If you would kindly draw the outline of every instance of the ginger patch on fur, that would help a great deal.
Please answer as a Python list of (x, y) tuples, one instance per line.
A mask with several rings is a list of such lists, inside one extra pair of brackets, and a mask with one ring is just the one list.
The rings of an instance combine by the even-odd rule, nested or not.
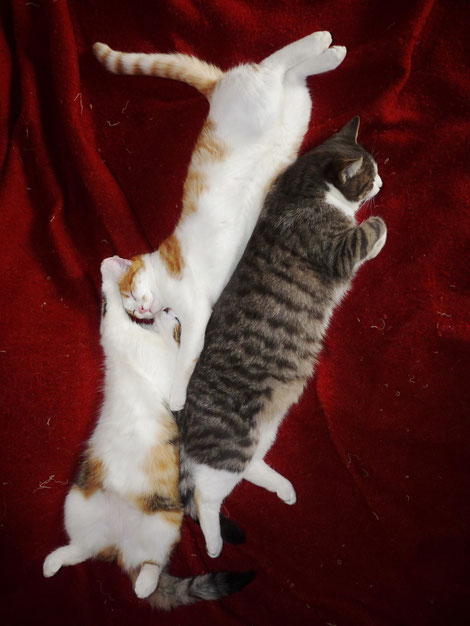
[(133, 257), (131, 266), (129, 268), (121, 277), (119, 280), (119, 287), (121, 294), (126, 295), (130, 295), (132, 290), (132, 286), (135, 275), (144, 267), (144, 262), (141, 255)]
[(199, 136), (194, 149), (193, 156), (188, 174), (184, 184), (183, 195), (183, 208), (182, 217), (188, 215), (197, 211), (197, 204), (199, 197), (206, 188), (205, 176), (202, 170), (204, 166), (208, 163), (216, 161), (221, 161), (226, 158), (228, 151), (226, 144), (218, 137), (214, 121), (208, 118)]
[(176, 235), (173, 234), (165, 240), (160, 246), (158, 250), (160, 256), (170, 275), (176, 276), (180, 276), (184, 265), (184, 260), (182, 255), (180, 243)]
[(147, 456), (143, 468), (149, 480), (150, 486), (149, 492), (138, 497), (137, 502), (140, 509), (147, 513), (155, 513), (160, 511), (175, 512), (179, 513), (182, 509), (179, 491), (179, 449), (175, 444), (178, 440), (178, 431), (175, 423), (167, 414), (160, 417), (164, 433), (159, 435), (159, 442), (152, 446)]

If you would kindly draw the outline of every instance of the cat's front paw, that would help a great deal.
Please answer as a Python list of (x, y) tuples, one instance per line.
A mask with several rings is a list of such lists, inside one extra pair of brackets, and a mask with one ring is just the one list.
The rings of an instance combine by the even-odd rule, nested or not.
[(380, 252), (384, 246), (386, 242), (387, 236), (387, 228), (385, 222), (379, 217), (370, 217), (366, 222), (373, 228), (377, 235), (377, 239), (375, 243), (372, 247), (367, 257), (368, 260), (375, 258)]
[(181, 411), (184, 407), (186, 399), (186, 393), (177, 393), (173, 394), (172, 392), (170, 399), (170, 410), (176, 412)]

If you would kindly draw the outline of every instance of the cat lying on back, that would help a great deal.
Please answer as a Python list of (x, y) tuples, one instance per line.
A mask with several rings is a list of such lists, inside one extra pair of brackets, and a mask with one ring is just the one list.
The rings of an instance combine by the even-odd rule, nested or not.
[(306, 82), (307, 76), (332, 70), (340, 64), (346, 53), (345, 47), (332, 46), (329, 32), (316, 32), (279, 50), (258, 64), (241, 65), (225, 72), (214, 66), (184, 54), (152, 54), (115, 52), (101, 42), (94, 45), (95, 55), (105, 67), (114, 73), (147, 74), (181, 80), (197, 88), (210, 101), (210, 111), (193, 153), (184, 189), (182, 217), (174, 233), (164, 241), (155, 253), (138, 256), (120, 283), (125, 308), (138, 317), (152, 317), (164, 307), (172, 308), (182, 324), (181, 343), (170, 405), (172, 409), (181, 409), (184, 404), (187, 383), (203, 345), (204, 331), (213, 307), (239, 260), (256, 223), (270, 182), (295, 159), (310, 120), (311, 101)]
[(147, 597), (152, 605), (165, 609), (206, 599), (216, 599), (240, 589), (251, 580), (253, 574), (217, 573), (179, 580), (163, 571), (174, 546), (179, 541), (183, 512), (178, 487), (179, 459), (177, 426), (167, 404), (177, 359), (180, 323), (169, 309), (156, 316), (153, 329), (133, 322), (123, 308), (117, 281), (132, 263), (115, 257), (104, 260), (101, 267), (102, 274), (103, 308), (101, 327), (101, 338), (106, 364), (104, 400), (98, 423), (90, 439), (79, 473), (65, 500), (65, 524), (70, 543), (53, 551), (44, 562), (44, 576), (51, 577), (64, 565), (74, 565), (90, 558), (115, 559), (134, 581), (135, 592), (140, 599)]
[(262, 212), (242, 259), (216, 305), (206, 331), (205, 344), (188, 387), (186, 406), (177, 416), (181, 445), (181, 491), (186, 512), (199, 519), (209, 555), (215, 557), (221, 552), (222, 542), (219, 526), (219, 510), (224, 499), (243, 478), (274, 492), (289, 505), (297, 500), (291, 483), (262, 460), (274, 441), (279, 424), (292, 404), (297, 401), (313, 370), (332, 311), (349, 288), (359, 267), (380, 252), (386, 240), (386, 226), (380, 217), (371, 217), (357, 226), (354, 216), (361, 204), (379, 191), (381, 182), (374, 159), (356, 140), (360, 118), (356, 118), (321, 145), (301, 157), (277, 179), (268, 195)]

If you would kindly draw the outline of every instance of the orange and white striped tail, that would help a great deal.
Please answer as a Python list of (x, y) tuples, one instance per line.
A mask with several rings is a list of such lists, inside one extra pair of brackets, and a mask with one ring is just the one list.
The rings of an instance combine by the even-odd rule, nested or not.
[(210, 94), (215, 85), (223, 76), (223, 72), (217, 67), (189, 55), (178, 53), (127, 53), (113, 50), (105, 44), (97, 42), (93, 46), (94, 53), (98, 60), (111, 72), (118, 74), (145, 75), (167, 78), (184, 82), (194, 87), (206, 96)]

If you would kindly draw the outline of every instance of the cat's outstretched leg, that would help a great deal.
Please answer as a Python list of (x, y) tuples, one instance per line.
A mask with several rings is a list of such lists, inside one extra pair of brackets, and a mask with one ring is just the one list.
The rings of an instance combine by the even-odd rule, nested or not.
[(277, 494), (279, 498), (287, 504), (291, 505), (296, 502), (296, 494), (293, 485), (284, 477), (269, 466), (262, 460), (253, 458), (243, 474), (243, 478), (254, 484)]
[(223, 501), (240, 481), (244, 475), (224, 470), (218, 470), (205, 465), (198, 465), (194, 471), (194, 482), (195, 486), (194, 497), (196, 505), (198, 518), (205, 538), (207, 553), (213, 558), (218, 557), (222, 549), (223, 542), (221, 534), (219, 515), (221, 506)]
[(80, 563), (88, 559), (91, 555), (81, 547), (75, 544), (68, 544), (70, 545), (63, 546), (55, 550), (46, 557), (43, 566), (43, 573), (45, 577), (50, 577), (57, 573), (57, 572), (62, 566), (73, 565)]

